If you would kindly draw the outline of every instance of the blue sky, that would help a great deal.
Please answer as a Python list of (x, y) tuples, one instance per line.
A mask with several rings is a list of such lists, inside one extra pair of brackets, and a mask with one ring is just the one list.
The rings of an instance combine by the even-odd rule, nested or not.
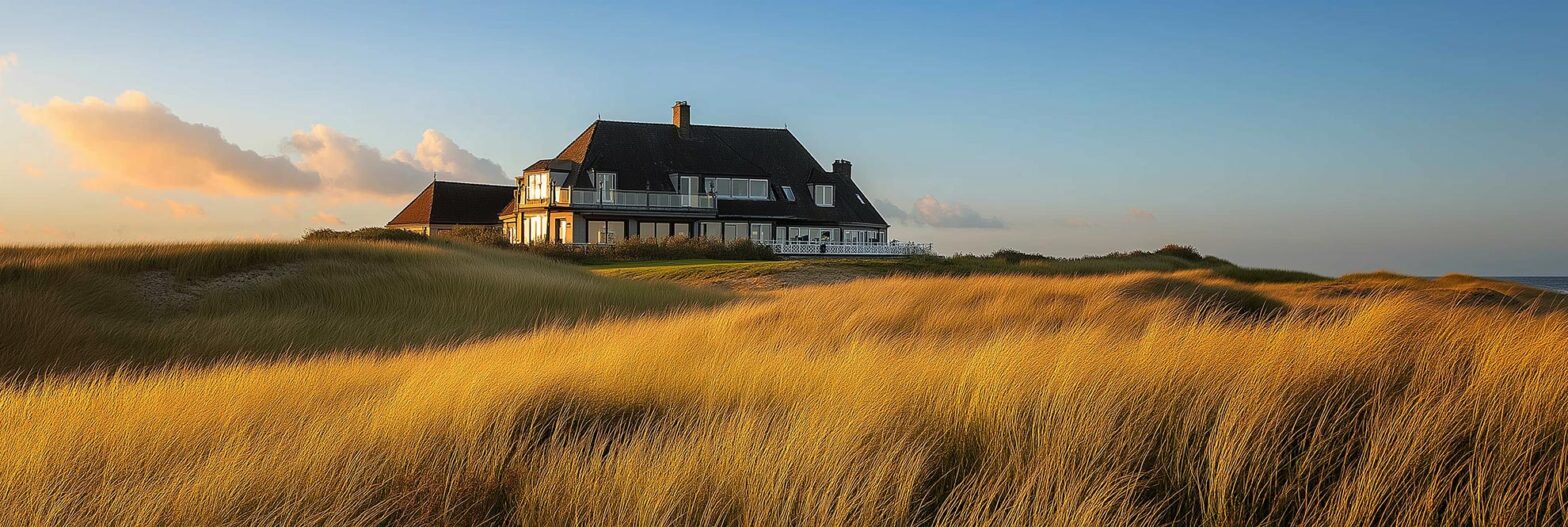
[[(220, 8), (195, 3), (137, 7), (50, 2), (7, 5), (0, 20), (0, 51), (17, 59), (0, 74), (0, 183), (0, 243), (47, 243), (294, 236), (313, 225), (373, 225), (385, 222), (400, 206), (394, 198), (315, 194), (230, 195), (170, 186), (94, 187), (95, 169), (59, 140), (60, 122), (22, 114), (59, 96), (71, 104), (137, 91), (184, 122), (215, 126), (226, 141), (264, 156), (301, 156), (283, 144), (320, 123), (383, 154), (414, 149), (429, 128), (512, 175), (534, 160), (551, 156), (595, 118), (666, 122), (672, 101), (689, 100), (697, 123), (788, 127), (824, 162), (849, 158), (866, 193), (909, 211), (924, 196), (1002, 222), (1002, 229), (894, 224), (894, 238), (935, 241), (941, 251), (987, 252), (1004, 247), (1068, 256), (1182, 243), (1247, 264), (1337, 273), (1384, 268), (1419, 274), (1568, 274), (1568, 57), (1568, 3), (997, 3), (787, 3), (779, 5), (599, 3), (442, 6), (286, 3)], [(175, 214), (170, 201), (200, 207), (202, 214)]]

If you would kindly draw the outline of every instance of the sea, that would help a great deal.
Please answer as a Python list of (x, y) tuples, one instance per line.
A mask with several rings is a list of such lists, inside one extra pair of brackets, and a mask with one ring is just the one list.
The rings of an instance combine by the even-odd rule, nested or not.
[(1510, 281), (1542, 289), (1568, 294), (1568, 276), (1532, 276), (1530, 277), (1490, 277), (1494, 279)]

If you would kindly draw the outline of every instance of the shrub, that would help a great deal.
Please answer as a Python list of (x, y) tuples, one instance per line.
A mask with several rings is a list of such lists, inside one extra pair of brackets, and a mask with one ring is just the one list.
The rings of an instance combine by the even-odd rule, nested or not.
[(495, 227), (481, 226), (460, 226), (447, 231), (437, 233), (436, 237), (487, 246), (500, 247), (506, 247), (511, 244), (501, 229)]
[(596, 245), (565, 245), (549, 243), (525, 245), (525, 250), (543, 256), (580, 263), (590, 263), (620, 261), (674, 260), (685, 259), (758, 260), (773, 260), (778, 258), (771, 248), (746, 240), (738, 240), (726, 242), (699, 237), (674, 236), (660, 239), (644, 239), (635, 237), (612, 244)]
[(1035, 253), (1027, 253), (1011, 249), (1002, 249), (992, 253), (991, 258), (1003, 260), (1011, 264), (1017, 264), (1026, 261), (1050, 260), (1051, 258)]
[(349, 231), (341, 231), (329, 229), (316, 229), (308, 231), (302, 238), (306, 241), (355, 240), (410, 242), (420, 242), (427, 241), (428, 237), (418, 233), (397, 229), (370, 227)]
[(1192, 247), (1188, 246), (1171, 244), (1163, 247), (1155, 252), (1155, 254), (1170, 256), (1187, 260), (1198, 261), (1202, 261), (1204, 257)]

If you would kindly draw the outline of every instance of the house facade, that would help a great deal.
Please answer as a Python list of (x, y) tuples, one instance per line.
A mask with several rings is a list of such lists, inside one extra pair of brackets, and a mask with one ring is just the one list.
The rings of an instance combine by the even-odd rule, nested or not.
[[(691, 124), (691, 106), (678, 101), (669, 124), (596, 120), (554, 158), (539, 160), (522, 171), (508, 201), (489, 212), (513, 243), (600, 244), (632, 238), (655, 239), (677, 236), (699, 236), (728, 241), (745, 239), (769, 245), (782, 254), (905, 254), (929, 251), (929, 246), (890, 243), (887, 223), (853, 180), (850, 161), (838, 160), (826, 171), (788, 130)], [(429, 188), (433, 204), (441, 204), (441, 182)]]

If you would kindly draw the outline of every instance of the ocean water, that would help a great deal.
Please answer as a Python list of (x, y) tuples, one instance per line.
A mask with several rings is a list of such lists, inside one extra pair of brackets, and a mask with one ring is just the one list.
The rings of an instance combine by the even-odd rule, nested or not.
[(1501, 280), (1506, 280), (1561, 293), (1568, 293), (1568, 276), (1537, 276), (1535, 277), (1492, 277)]

